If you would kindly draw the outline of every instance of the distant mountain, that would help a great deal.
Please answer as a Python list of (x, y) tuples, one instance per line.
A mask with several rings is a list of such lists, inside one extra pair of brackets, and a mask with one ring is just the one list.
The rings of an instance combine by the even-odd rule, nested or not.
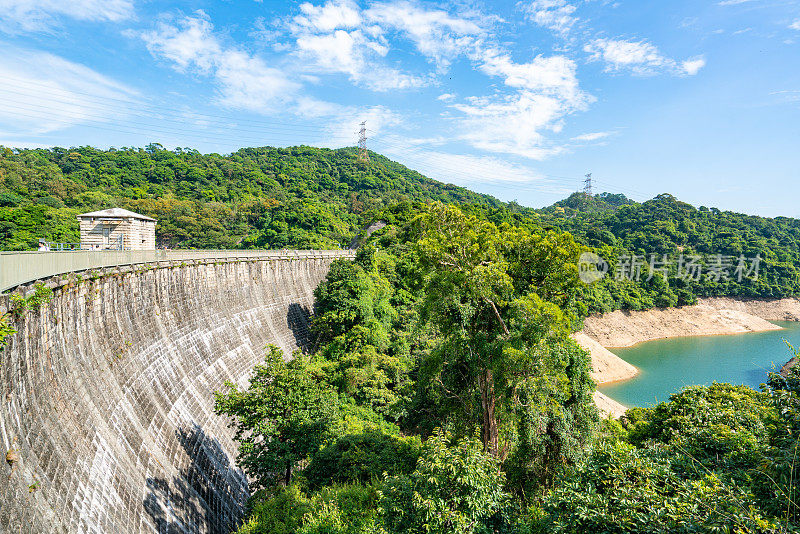
[[(700, 296), (733, 296), (774, 298), (800, 295), (800, 220), (785, 217), (769, 218), (726, 211), (703, 206), (695, 207), (666, 193), (642, 203), (633, 202), (621, 195), (602, 195), (589, 199), (580, 194), (574, 194), (569, 198), (537, 212), (543, 224), (570, 232), (578, 241), (599, 251), (613, 269), (621, 262), (630, 262), (633, 255), (643, 262), (641, 279), (635, 283), (607, 279), (592, 286), (585, 299), (593, 312), (622, 308), (636, 309), (693, 303)], [(680, 276), (680, 261), (698, 261), (704, 274), (696, 280)], [(650, 265), (661, 267), (665, 254), (669, 263), (667, 275), (649, 276)], [(748, 271), (752, 269), (755, 257), (759, 257), (757, 273), (737, 273), (736, 269), (742, 259)]]

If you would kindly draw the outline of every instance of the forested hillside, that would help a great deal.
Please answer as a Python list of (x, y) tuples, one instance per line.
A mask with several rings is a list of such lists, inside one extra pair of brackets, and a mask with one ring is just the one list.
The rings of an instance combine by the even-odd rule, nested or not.
[[(694, 303), (698, 296), (731, 296), (776, 298), (800, 294), (800, 220), (785, 217), (767, 218), (689, 205), (668, 194), (662, 194), (644, 203), (635, 203), (621, 195), (599, 195), (590, 199), (575, 193), (569, 199), (539, 211), (542, 223), (569, 231), (580, 242), (595, 249), (609, 264), (609, 277), (586, 288), (584, 296), (591, 311), (608, 311), (614, 309), (638, 309)], [(626, 267), (629, 275), (634, 256), (641, 272), (638, 280), (630, 280), (634, 276), (612, 276), (615, 268)], [(757, 256), (757, 271), (752, 269)], [(743, 269), (737, 272), (741, 260)]]
[(39, 238), (60, 242), (79, 241), (77, 213), (119, 206), (158, 219), (157, 236), (158, 245), (176, 248), (336, 248), (347, 243), (357, 233), (360, 212), (407, 200), (481, 203), (497, 206), (502, 203), (491, 197), (435, 181), (373, 152), (369, 165), (360, 164), (354, 149), (329, 150), (303, 146), (281, 149), (268, 147), (245, 148), (229, 155), (203, 154), (191, 149), (166, 150), (154, 143), (141, 150), (131, 148), (100, 150), (91, 147), (18, 150), (0, 147), (0, 250), (22, 250), (34, 248)]
[(337, 260), (315, 292), (314, 351), (286, 363), (278, 348), (268, 348), (264, 363), (256, 367), (246, 390), (231, 383), (216, 395), (216, 411), (235, 424), (239, 446), (237, 461), (253, 482), (248, 518), (238, 534), (405, 534), (686, 533), (709, 532), (749, 534), (797, 532), (800, 509), (795, 499), (800, 483), (794, 473), (800, 424), (800, 366), (786, 378), (773, 374), (762, 392), (727, 384), (688, 388), (656, 407), (631, 409), (620, 421), (600, 420), (594, 407), (588, 355), (569, 337), (581, 291), (576, 260), (584, 248), (567, 232), (517, 224), (507, 210), (486, 210), (437, 203), (423, 206), (397, 206), (382, 214), (391, 223), (374, 233), (359, 250), (355, 261)]
[(347, 245), (365, 224), (380, 220), (392, 223), (397, 212), (404, 221), (430, 201), (460, 204), (490, 222), (535, 230), (553, 227), (565, 230), (604, 259), (609, 272), (603, 280), (581, 288), (583, 313), (692, 304), (701, 296), (737, 296), (773, 298), (800, 294), (800, 221), (783, 217), (765, 218), (688, 205), (667, 194), (639, 204), (620, 194), (603, 193), (590, 198), (578, 193), (545, 209), (535, 210), (432, 180), (373, 152), (370, 164), (359, 163), (355, 149), (330, 150), (302, 146), (290, 148), (244, 148), (230, 155), (204, 154), (188, 149), (165, 150), (157, 144), (142, 149), (98, 150), (90, 147), (23, 150), (0, 149), (0, 249), (21, 250), (34, 248), (39, 237), (58, 242), (78, 242), (77, 213), (117, 206), (158, 218), (157, 244), (173, 248), (337, 248)]

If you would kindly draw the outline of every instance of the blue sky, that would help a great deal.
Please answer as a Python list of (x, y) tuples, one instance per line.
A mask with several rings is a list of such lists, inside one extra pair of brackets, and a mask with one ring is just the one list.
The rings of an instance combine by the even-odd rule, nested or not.
[(532, 206), (547, 205), (577, 189), (585, 173), (592, 172), (596, 189), (623, 193), (640, 201), (666, 191), (690, 203), (750, 213), (800, 217), (800, 0), (624, 1), (586, 0), (528, 0), (496, 3), (341, 0), (284, 3), (266, 0), (158, 2), (146, 0), (0, 0), (0, 143), (9, 146), (142, 146), (152, 142), (226, 154), (243, 146), (353, 146), (360, 121), (367, 121), (368, 147), (436, 178)]

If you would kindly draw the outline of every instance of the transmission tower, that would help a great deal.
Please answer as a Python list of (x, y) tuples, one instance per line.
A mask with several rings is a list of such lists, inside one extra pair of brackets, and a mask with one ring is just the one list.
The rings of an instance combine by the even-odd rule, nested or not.
[(363, 121), (360, 125), (359, 137), (358, 144), (359, 151), (358, 160), (364, 163), (368, 163), (370, 160), (366, 144), (367, 137), (366, 136), (366, 121)]
[(592, 198), (592, 181), (591, 179), (592, 173), (585, 174), (583, 193), (586, 198)]

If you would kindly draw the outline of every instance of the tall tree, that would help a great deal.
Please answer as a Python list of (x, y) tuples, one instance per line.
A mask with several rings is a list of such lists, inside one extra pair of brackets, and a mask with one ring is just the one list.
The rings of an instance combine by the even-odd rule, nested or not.
[[(504, 225), (500, 227), (464, 213), (456, 207), (437, 203), (432, 205), (421, 223), (422, 236), (416, 246), (426, 277), (422, 317), (439, 330), (443, 340), (426, 367), (428, 380), (452, 401), (450, 409), (479, 424), (484, 451), (504, 459), (509, 451), (519, 409), (535, 406), (522, 400), (536, 392), (551, 391), (544, 396), (552, 401), (575, 404), (582, 408), (588, 403), (587, 390), (591, 390), (586, 359), (564, 358), (558, 347), (567, 342), (569, 319), (555, 304), (544, 299), (540, 294), (562, 304), (569, 301), (575, 285), (578, 246), (565, 235), (537, 236)], [(582, 384), (579, 392), (554, 397), (555, 391), (550, 385), (574, 382)], [(549, 432), (546, 426), (535, 430), (538, 434)]]
[(288, 363), (284, 362), (282, 350), (270, 344), (264, 364), (255, 367), (248, 389), (242, 391), (234, 383), (226, 382), (227, 392), (215, 392), (215, 410), (217, 414), (231, 416), (236, 438), (239, 443), (237, 460), (254, 482), (255, 487), (265, 487), (279, 481), (288, 484), (297, 463), (319, 449), (337, 418), (337, 398), (335, 392), (314, 374), (307, 358), (300, 356)]

